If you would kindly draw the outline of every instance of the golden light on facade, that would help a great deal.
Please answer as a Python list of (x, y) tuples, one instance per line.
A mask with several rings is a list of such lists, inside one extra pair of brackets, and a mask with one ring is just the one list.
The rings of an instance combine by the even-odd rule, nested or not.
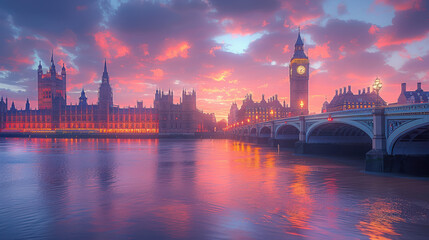
[(300, 105), (301, 108), (305, 107), (304, 106), (304, 102), (301, 100), (299, 105)]

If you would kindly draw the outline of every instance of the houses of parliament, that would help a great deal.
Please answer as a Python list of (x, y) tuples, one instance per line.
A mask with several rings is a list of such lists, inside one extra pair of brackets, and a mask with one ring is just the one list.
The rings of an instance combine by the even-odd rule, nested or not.
[(143, 107), (143, 102), (138, 102), (136, 107), (121, 108), (113, 103), (113, 92), (110, 84), (106, 61), (98, 93), (98, 101), (96, 105), (88, 104), (84, 90), (82, 90), (78, 105), (67, 105), (67, 94), (66, 90), (67, 78), (66, 69), (63, 64), (60, 75), (57, 72), (52, 53), (49, 71), (44, 73), (40, 62), (37, 70), (38, 88), (38, 109), (31, 109), (29, 100), (27, 99), (25, 109), (17, 110), (13, 101), (9, 107), (8, 99), (0, 99), (0, 132), (53, 132), (70, 131), (112, 133), (155, 134), (190, 134), (198, 132), (209, 132), (214, 131), (216, 120), (214, 114), (208, 114), (198, 110), (196, 106), (196, 91), (187, 92), (183, 89), (180, 103), (173, 104), (173, 91), (166, 93), (160, 90), (156, 90), (153, 108)]

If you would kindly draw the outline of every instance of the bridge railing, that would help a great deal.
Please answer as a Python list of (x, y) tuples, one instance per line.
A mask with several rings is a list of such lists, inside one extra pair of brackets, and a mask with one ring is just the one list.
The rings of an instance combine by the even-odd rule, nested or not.
[(403, 112), (410, 113), (420, 113), (424, 112), (428, 113), (429, 111), (429, 103), (420, 103), (418, 104), (399, 105), (395, 105), (388, 107), (385, 108), (385, 114), (390, 114), (405, 113)]

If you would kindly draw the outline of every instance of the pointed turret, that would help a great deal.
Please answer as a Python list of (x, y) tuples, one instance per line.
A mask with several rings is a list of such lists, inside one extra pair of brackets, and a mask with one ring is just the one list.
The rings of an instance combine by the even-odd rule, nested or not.
[(107, 82), (107, 83), (109, 82), (109, 78), (107, 70), (107, 62), (105, 58), (105, 61), (103, 75), (102, 80), (103, 82)]
[(113, 106), (113, 95), (111, 87), (109, 81), (109, 76), (107, 70), (107, 60), (105, 59), (104, 69), (102, 78), (102, 82), (99, 89), (99, 99), (98, 103), (104, 111), (108, 110), (108, 107)]
[(14, 102), (13, 100), (12, 102), (10, 110), (13, 111), (17, 110), (16, 109)]
[(295, 44), (295, 46), (303, 46), (304, 44), (301, 38), (300, 33), (300, 26), (298, 29), (298, 36), (297, 40)]
[(87, 98), (84, 90), (82, 87), (81, 95), (79, 99), (79, 106), (85, 106), (89, 105), (87, 103)]
[(295, 45), (295, 49), (294, 54), (292, 58), (293, 59), (299, 58), (300, 59), (308, 59), (304, 51), (304, 44), (301, 37), (300, 33), (300, 29), (299, 27), (298, 36)]
[(30, 105), (28, 97), (27, 99), (25, 107), (25, 110), (28, 110), (26, 111), (30, 110)]
[(51, 63), (50, 70), (51, 74), (54, 73), (56, 74), (55, 66), (53, 58), (53, 49), (52, 51), (51, 59)]
[(66, 74), (66, 69), (64, 63), (63, 64), (61, 74), (63, 76), (67, 75)]

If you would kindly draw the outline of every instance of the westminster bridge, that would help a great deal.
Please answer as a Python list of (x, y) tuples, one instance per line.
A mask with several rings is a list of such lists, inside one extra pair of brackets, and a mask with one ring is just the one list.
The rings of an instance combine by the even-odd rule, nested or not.
[[(421, 160), (413, 166), (429, 168), (429, 102), (409, 105), (398, 105), (364, 109), (358, 109), (279, 119), (263, 122), (251, 123), (242, 122), (227, 128), (227, 132), (235, 139), (260, 143), (269, 143), (274, 146), (293, 146), (296, 153), (350, 152), (366, 152), (365, 169), (369, 171), (392, 171), (392, 168), (401, 168), (405, 161), (406, 157), (417, 157)], [(398, 164), (394, 164), (392, 159), (400, 158), (402, 162)]]

